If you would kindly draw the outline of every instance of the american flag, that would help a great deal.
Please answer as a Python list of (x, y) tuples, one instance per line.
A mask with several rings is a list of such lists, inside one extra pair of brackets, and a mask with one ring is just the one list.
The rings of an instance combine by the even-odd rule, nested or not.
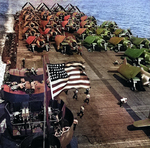
[(48, 85), (51, 87), (52, 91), (52, 96), (55, 97), (60, 94), (63, 90), (67, 90), (73, 88), (77, 88), (75, 89), (82, 88), (88, 88), (90, 87), (90, 83), (89, 79), (84, 71), (85, 67), (82, 62), (67, 62), (69, 63), (53, 64), (47, 64), (48, 76)]

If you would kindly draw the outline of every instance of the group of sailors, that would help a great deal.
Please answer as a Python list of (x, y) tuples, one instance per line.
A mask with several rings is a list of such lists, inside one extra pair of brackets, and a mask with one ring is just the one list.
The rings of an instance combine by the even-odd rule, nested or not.
[[(35, 81), (32, 80), (26, 81), (25, 78), (21, 78), (20, 81), (20, 83), (16, 82), (18, 81), (11, 82), (7, 82), (8, 81), (10, 81), (10, 78), (7, 77), (10, 77), (10, 74), (8, 70), (7, 73), (6, 77), (9, 79), (6, 80), (6, 83), (8, 83), (12, 91), (19, 90), (25, 91), (27, 93), (34, 93), (35, 89), (36, 84), (37, 85)], [(33, 76), (37, 75), (36, 71), (33, 67), (30, 69), (27, 68), (26, 71), (28, 71), (24, 74), (27, 75), (29, 78), (31, 75), (35, 75)], [(23, 63), (23, 67), (24, 65), (26, 63)]]
[(25, 81), (24, 77), (23, 79), (22, 77), (20, 81), (22, 81), (20, 83), (16, 82), (12, 82), (10, 85), (11, 90), (13, 91), (17, 90), (21, 90), (27, 93), (34, 93), (35, 91), (35, 86), (37, 85), (36, 82), (31, 80), (32, 81)]
[[(77, 114), (78, 117), (81, 118), (82, 118), (84, 114), (85, 106), (87, 104), (89, 104), (90, 98), (90, 91), (89, 93), (90, 89), (91, 88), (87, 88), (85, 92), (83, 93), (86, 94), (86, 97), (83, 102), (84, 102), (84, 104), (80, 106), (80, 110)], [(78, 98), (78, 91), (79, 93), (78, 89), (75, 89), (73, 97), (73, 99), (77, 100)], [(73, 130), (77, 129), (76, 128), (77, 123), (78, 125), (78, 121), (77, 117), (75, 117), (73, 123), (74, 125)], [(67, 94), (68, 94), (68, 90), (64, 92), (66, 93)]]
[(63, 119), (62, 116), (62, 111), (61, 111), (58, 109), (50, 107), (48, 107), (48, 111), (50, 124), (53, 128), (55, 138), (56, 137), (60, 137), (65, 133), (69, 131), (70, 127), (71, 126), (66, 126), (68, 125), (64, 123), (65, 121), (64, 117)]

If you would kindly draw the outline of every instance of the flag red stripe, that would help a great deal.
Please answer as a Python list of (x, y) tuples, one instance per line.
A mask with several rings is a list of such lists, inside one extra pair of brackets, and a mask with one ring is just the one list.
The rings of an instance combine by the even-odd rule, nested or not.
[(90, 86), (90, 84), (84, 83), (79, 83), (75, 84), (67, 84), (64, 86), (59, 88), (54, 91), (53, 92), (54, 96), (56, 95), (54, 94), (61, 90), (65, 89), (66, 86), (71, 86), (70, 89), (73, 88), (74, 88), (74, 86), (84, 85), (85, 86)]
[[(86, 81), (90, 80), (86, 77), (85, 78), (81, 78), (83, 79), (79, 78), (69, 79), (70, 82), (72, 82), (80, 80), (88, 80)], [(55, 84), (52, 84), (53, 88), (54, 88), (54, 87), (66, 82), (67, 84), (68, 80), (65, 81), (62, 81)]]

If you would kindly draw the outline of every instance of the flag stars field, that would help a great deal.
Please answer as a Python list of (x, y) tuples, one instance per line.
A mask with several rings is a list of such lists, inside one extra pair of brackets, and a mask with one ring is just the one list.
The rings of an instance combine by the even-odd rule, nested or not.
[(48, 72), (49, 82), (52, 84), (47, 86), (51, 86), (52, 91), (53, 95), (53, 97), (55, 97), (60, 94), (63, 90), (67, 90), (73, 88), (77, 88), (75, 89), (82, 88), (88, 88), (90, 87), (90, 83), (89, 79), (84, 71), (85, 67), (82, 62), (69, 62), (65, 64), (47, 64), (47, 68)]

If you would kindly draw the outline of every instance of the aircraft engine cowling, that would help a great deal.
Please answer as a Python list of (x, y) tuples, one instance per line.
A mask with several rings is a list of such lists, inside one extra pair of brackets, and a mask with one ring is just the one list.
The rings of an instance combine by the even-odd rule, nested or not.
[(106, 36), (110, 36), (111, 35), (110, 31), (105, 31), (104, 35)]
[(124, 43), (123, 44), (124, 46), (129, 48), (129, 46), (130, 48), (132, 43), (128, 40), (126, 40), (122, 42)]
[(91, 34), (93, 33), (90, 29), (88, 33), (89, 35), (93, 35)]
[(30, 24), (31, 29), (32, 28), (36, 25), (32, 22), (31, 24)]
[(56, 23), (57, 22), (59, 21), (59, 17), (55, 17), (54, 19)]
[(45, 43), (45, 41), (43, 40), (41, 41), (40, 42), (40, 46), (43, 47), (44, 47)]
[(113, 28), (115, 26), (111, 23), (109, 26), (109, 28)]
[(98, 47), (104, 47), (105, 42), (106, 43), (104, 39), (99, 39), (97, 42)]
[(57, 24), (54, 24), (53, 27), (56, 28), (57, 28)]
[(73, 25), (73, 28), (77, 27), (76, 26), (75, 22)]
[(93, 22), (92, 27), (95, 27), (95, 24)]
[(144, 46), (146, 48), (150, 48), (150, 41), (146, 40), (145, 39)]
[(35, 29), (31, 29), (29, 32), (30, 35), (33, 36), (35, 35), (36, 31)]
[(149, 62), (150, 60), (150, 54), (146, 52), (145, 53), (144, 55), (145, 61)]
[(56, 37), (57, 33), (56, 31), (51, 34), (53, 35), (51, 36)]
[(75, 41), (72, 37), (68, 37), (66, 41), (70, 47), (74, 50), (77, 46), (77, 44), (76, 39)]
[(77, 31), (80, 27), (77, 25), (75, 29)]
[(43, 20), (47, 20), (47, 14), (44, 14), (42, 17)]
[(73, 48), (77, 46), (77, 43), (76, 42), (72, 42), (72, 46)]
[(42, 40), (37, 40), (36, 44), (37, 42), (37, 47), (39, 48), (43, 48), (45, 46), (45, 42), (43, 38)]

